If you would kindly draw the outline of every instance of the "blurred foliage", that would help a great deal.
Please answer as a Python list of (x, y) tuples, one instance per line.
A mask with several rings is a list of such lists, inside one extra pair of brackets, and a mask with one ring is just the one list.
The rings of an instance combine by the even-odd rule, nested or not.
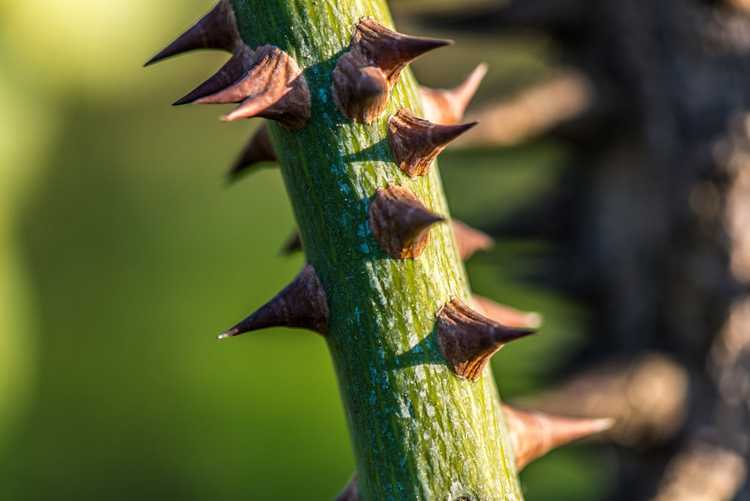
[[(0, 481), (4, 500), (121, 499), (330, 499), (347, 480), (353, 465), (335, 379), (323, 340), (308, 333), (278, 330), (217, 343), (213, 335), (277, 292), (303, 264), (301, 256), (283, 260), (276, 252), (294, 224), (279, 173), (267, 168), (227, 190), (222, 173), (257, 123), (218, 124), (219, 108), (169, 108), (168, 103), (210, 74), (224, 56), (203, 53), (144, 70), (139, 65), (157, 48), (208, 8), (208, 2), (9, 0), (0, 3), (0, 108), (0, 275)], [(542, 312), (547, 320), (542, 334), (500, 354), (493, 363), (504, 397), (530, 393), (549, 383), (550, 376), (580, 340), (579, 325), (585, 313), (556, 295), (517, 282), (519, 270), (534, 263), (524, 258), (544, 243), (503, 241), (493, 252), (475, 257), (468, 266), (476, 291), (512, 305)], [(455, 214), (473, 225), (487, 224), (530, 197), (553, 187), (566, 151), (556, 144), (533, 144), (506, 151), (449, 152), (442, 160), (445, 183)], [(434, 86), (455, 84), (474, 63), (486, 59), (493, 66), (479, 101), (530, 82), (545, 70), (545, 48), (523, 41), (459, 40), (459, 45), (415, 66), (418, 77)], [(595, 500), (607, 484), (595, 455), (583, 445), (553, 454), (529, 467), (522, 478), (529, 500)]]

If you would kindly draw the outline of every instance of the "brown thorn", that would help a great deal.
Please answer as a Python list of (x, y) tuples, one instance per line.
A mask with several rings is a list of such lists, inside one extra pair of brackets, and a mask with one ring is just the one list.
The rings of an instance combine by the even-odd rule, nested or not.
[(390, 146), (397, 163), (403, 172), (412, 177), (425, 175), (434, 160), (450, 142), (469, 129), (476, 125), (476, 122), (460, 125), (442, 125), (433, 123), (417, 117), (407, 109), (402, 109), (389, 119), (388, 126), (388, 137)]
[(606, 431), (614, 425), (614, 420), (608, 418), (598, 419), (575, 419), (521, 411), (504, 404), (503, 409), (506, 419), (512, 444), (515, 452), (516, 466), (519, 471), (531, 462), (546, 454), (553, 449), (583, 438)]
[(259, 163), (266, 162), (276, 162), (277, 158), (269, 137), (268, 129), (266, 124), (262, 124), (254, 133), (231, 168), (227, 175), (230, 182), (236, 180), (239, 176)]
[(390, 84), (395, 84), (402, 69), (413, 60), (427, 52), (454, 43), (450, 40), (445, 40), (412, 36), (406, 35), (389, 29), (370, 17), (364, 17), (359, 21), (353, 37), (351, 46), (355, 46), (371, 61), (384, 72)]
[(270, 327), (282, 327), (303, 328), (315, 331), (325, 336), (327, 332), (329, 312), (325, 292), (313, 267), (308, 264), (289, 285), (269, 302), (236, 325), (218, 336), (219, 340), (239, 335), (248, 332)]
[(494, 244), (494, 240), (488, 235), (465, 224), (457, 219), (452, 219), (452, 226), (458, 249), (461, 259), (465, 261), (478, 251), (482, 251), (491, 248)]
[(474, 381), (480, 378), (484, 369), (493, 355), (505, 344), (534, 333), (532, 329), (508, 327), (487, 318), (470, 308), (458, 299), (454, 298), (444, 306), (438, 313), (437, 319), (438, 341), (441, 350), (446, 360), (458, 376)]
[(332, 94), (335, 102), (341, 113), (355, 121), (368, 124), (381, 115), (387, 104), (389, 88), (389, 84), (382, 70), (374, 66), (362, 56), (361, 52), (355, 50), (346, 53), (339, 59), (333, 73)]
[(240, 45), (231, 58), (212, 76), (188, 94), (176, 101), (173, 105), (177, 106), (186, 104), (197, 103), (203, 103), (203, 100), (233, 86), (239, 80), (241, 80), (251, 67), (253, 60), (253, 53), (251, 49), (245, 45)]
[(228, 0), (221, 0), (212, 10), (164, 49), (147, 61), (143, 66), (148, 66), (170, 57), (198, 49), (207, 49), (224, 50), (232, 53), (241, 43), (241, 38), (238, 31), (233, 10)]
[(224, 117), (224, 121), (233, 121), (258, 116), (278, 121), (289, 129), (295, 130), (304, 127), (310, 117), (311, 98), (307, 83), (299, 67), (293, 58), (277, 47), (268, 45), (257, 48), (255, 64), (246, 78), (238, 84), (246, 91), (244, 100), (238, 108)]
[(540, 314), (535, 312), (524, 312), (516, 309), (496, 302), (492, 300), (479, 295), (474, 295), (472, 298), (474, 304), (480, 312), (492, 320), (503, 325), (514, 328), (539, 329), (542, 324), (542, 318)]
[(402, 70), (407, 64), (420, 55), (428, 51), (452, 43), (449, 41), (408, 36), (388, 29), (369, 16), (361, 19), (356, 28), (348, 50), (339, 59), (333, 73), (332, 94), (340, 112), (351, 119), (363, 123), (370, 123), (382, 114), (386, 106), (390, 89), (395, 85)]
[[(221, 71), (188, 96), (180, 100), (178, 104), (193, 102), (200, 104), (221, 104), (242, 102), (239, 107), (224, 117), (225, 122), (258, 116), (275, 120), (290, 129), (298, 129), (305, 125), (310, 116), (310, 96), (309, 89), (299, 67), (292, 57), (277, 47), (266, 45), (252, 51), (244, 45), (226, 66), (227, 71), (220, 75)], [(215, 92), (206, 92), (209, 88)]]
[(429, 121), (440, 124), (457, 124), (463, 117), (465, 111), (487, 72), (487, 65), (481, 62), (460, 85), (453, 89), (435, 89), (427, 87), (420, 87), (420, 91), (425, 117)]
[(405, 188), (397, 186), (391, 186), (378, 190), (370, 203), (369, 214), (369, 222), (372, 233), (384, 251), (393, 258), (400, 259), (416, 258), (423, 252), (429, 240), (429, 229), (432, 225), (445, 219), (426, 208), (412, 192)]
[(347, 485), (341, 493), (336, 497), (335, 501), (359, 501), (360, 499), (358, 487), (358, 482), (356, 472), (352, 477)]

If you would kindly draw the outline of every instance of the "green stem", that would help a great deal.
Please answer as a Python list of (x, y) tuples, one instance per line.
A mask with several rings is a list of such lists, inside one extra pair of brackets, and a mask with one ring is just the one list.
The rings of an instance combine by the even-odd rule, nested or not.
[(432, 211), (449, 215), (436, 164), (425, 177), (410, 179), (395, 166), (386, 138), (386, 118), (402, 107), (421, 113), (416, 82), (409, 71), (404, 71), (391, 96), (387, 113), (372, 125), (355, 124), (339, 113), (331, 97), (331, 77), (337, 58), (346, 50), (357, 21), (369, 15), (390, 26), (390, 14), (383, 0), (232, 0), (241, 34), (248, 45), (274, 44), (292, 55), (303, 69), (312, 97), (312, 118), (304, 129), (292, 132), (272, 123), (270, 130), (304, 243), (307, 260), (315, 267), (327, 293), (330, 315), (328, 342), (337, 373), (355, 452), (361, 497), (366, 500), (518, 500), (522, 498), (491, 372), (475, 383), (457, 378), (443, 360), (434, 335), (436, 312), (454, 296), (468, 301), (470, 293), (449, 225), (433, 228), (427, 250), (416, 260), (395, 260), (386, 256), (373, 238), (368, 225), (368, 201), (377, 189), (394, 183), (410, 188)]

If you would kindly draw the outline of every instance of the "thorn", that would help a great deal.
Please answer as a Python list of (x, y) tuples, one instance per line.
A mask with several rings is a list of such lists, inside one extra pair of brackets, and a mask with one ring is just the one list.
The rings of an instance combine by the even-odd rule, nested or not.
[(288, 238), (280, 250), (278, 255), (284, 256), (288, 256), (300, 251), (303, 249), (303, 245), (299, 231), (295, 230)]
[(370, 61), (364, 59), (360, 51), (349, 51), (339, 59), (333, 73), (332, 95), (337, 106), (342, 114), (358, 122), (368, 124), (382, 114), (387, 104), (390, 86), (386, 77), (382, 70), (371, 65)]
[(238, 31), (233, 10), (228, 0), (221, 0), (211, 11), (164, 49), (147, 61), (143, 66), (148, 66), (170, 57), (198, 49), (207, 49), (224, 50), (231, 53), (235, 48), (241, 44), (241, 38)]
[(308, 87), (299, 67), (293, 58), (277, 47), (266, 45), (259, 48), (254, 52), (245, 46), (241, 48), (224, 68), (192, 93), (180, 100), (177, 104), (192, 102), (200, 104), (221, 104), (242, 102), (239, 107), (224, 117), (223, 121), (231, 121), (258, 116), (279, 121), (283, 125), (291, 129), (298, 129), (305, 125), (310, 116), (310, 96)]
[(458, 299), (454, 298), (439, 311), (437, 317), (438, 343), (445, 358), (458, 376), (474, 381), (478, 380), (491, 357), (505, 344), (534, 333), (532, 329), (508, 327), (483, 316), (470, 308)]
[(357, 25), (352, 41), (351, 46), (355, 46), (385, 74), (391, 86), (396, 82), (400, 73), (407, 64), (427, 52), (454, 43), (450, 40), (445, 40), (412, 36), (406, 35), (389, 29), (370, 17), (363, 17)]
[(460, 125), (439, 125), (417, 117), (406, 109), (402, 109), (389, 119), (388, 126), (388, 137), (390, 146), (397, 163), (403, 172), (412, 177), (425, 175), (433, 161), (450, 142), (469, 129), (476, 125), (476, 122)]
[(185, 96), (173, 103), (174, 106), (196, 103), (204, 103), (204, 100), (221, 92), (231, 86), (245, 75), (252, 66), (253, 57), (253, 53), (251, 49), (244, 44), (238, 48), (230, 59), (213, 75), (207, 80)]
[(329, 314), (326, 295), (313, 267), (308, 264), (290, 284), (269, 302), (236, 325), (218, 336), (219, 340), (268, 327), (282, 327), (303, 328), (315, 331), (325, 336), (327, 332)]
[(346, 117), (361, 123), (370, 123), (382, 114), (387, 104), (390, 89), (397, 81), (400, 73), (407, 64), (420, 55), (428, 51), (452, 43), (448, 41), (408, 36), (388, 29), (370, 17), (361, 18), (356, 28), (347, 52), (340, 57), (333, 74), (332, 94), (339, 109)]
[(457, 219), (452, 219), (452, 226), (458, 249), (461, 259), (465, 261), (469, 259), (472, 255), (478, 251), (489, 250), (494, 244), (494, 240), (488, 235), (465, 224)]
[(343, 491), (336, 497), (335, 501), (358, 501), (360, 500), (358, 488), (357, 476), (355, 472), (347, 485)]
[(503, 325), (514, 328), (537, 329), (541, 327), (542, 323), (542, 316), (536, 312), (524, 312), (508, 306), (500, 304), (492, 300), (479, 295), (474, 295), (472, 298), (475, 305), (479, 311), (490, 319)]
[(269, 137), (268, 129), (266, 124), (262, 124), (254, 133), (231, 168), (228, 174), (228, 179), (231, 183), (236, 180), (245, 172), (259, 163), (266, 162), (276, 162), (277, 158)]
[(449, 125), (458, 123), (463, 117), (465, 111), (476, 92), (487, 71), (487, 65), (481, 62), (472, 72), (458, 87), (449, 90), (443, 89), (434, 89), (427, 87), (420, 87), (420, 91), (425, 117), (428, 120), (435, 123)]
[(532, 461), (541, 457), (553, 449), (583, 438), (606, 431), (613, 426), (614, 420), (609, 418), (597, 419), (575, 419), (536, 413), (529, 413), (504, 405), (503, 410), (509, 430), (511, 441), (515, 452), (516, 466), (519, 471)]
[(416, 258), (422, 253), (429, 240), (429, 229), (433, 224), (446, 220), (442, 217), (432, 212), (423, 205), (412, 192), (405, 188), (397, 186), (391, 186), (378, 190), (372, 200), (369, 209), (369, 222), (372, 233), (384, 251), (393, 258), (400, 259)]

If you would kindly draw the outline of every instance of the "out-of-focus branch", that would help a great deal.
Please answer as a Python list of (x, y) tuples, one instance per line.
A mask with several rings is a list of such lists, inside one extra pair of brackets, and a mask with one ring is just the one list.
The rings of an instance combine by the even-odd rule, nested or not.
[(746, 475), (744, 459), (733, 451), (698, 442), (673, 458), (668, 467), (658, 492), (652, 501), (724, 501), (733, 499), (744, 482)]
[(593, 88), (588, 79), (579, 73), (567, 72), (549, 80), (525, 89), (511, 99), (488, 105), (467, 119), (479, 121), (478, 125), (461, 137), (455, 144), (465, 145), (490, 145), (510, 146), (539, 135), (553, 127), (578, 116), (589, 109), (593, 101)]

